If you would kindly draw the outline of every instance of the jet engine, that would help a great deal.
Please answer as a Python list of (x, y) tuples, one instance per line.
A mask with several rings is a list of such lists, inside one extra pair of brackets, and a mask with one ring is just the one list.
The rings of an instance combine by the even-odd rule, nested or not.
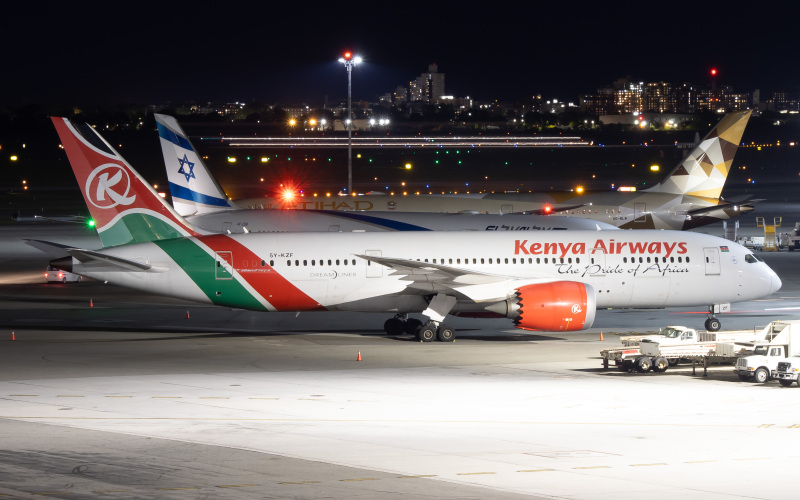
[(503, 302), (494, 304), (486, 308), (489, 311), (501, 314), (513, 319), (516, 327), (527, 330), (550, 331), (575, 331), (590, 328), (594, 321), (596, 310), (596, 299), (593, 287), (585, 283), (568, 281), (553, 282), (529, 285), (517, 289), (514, 296)]

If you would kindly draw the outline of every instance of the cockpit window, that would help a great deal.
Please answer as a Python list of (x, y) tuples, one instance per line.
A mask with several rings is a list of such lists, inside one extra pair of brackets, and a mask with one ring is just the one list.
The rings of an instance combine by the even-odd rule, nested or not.
[(745, 255), (745, 262), (750, 263), (763, 262), (763, 259), (759, 258), (754, 254), (750, 253)]

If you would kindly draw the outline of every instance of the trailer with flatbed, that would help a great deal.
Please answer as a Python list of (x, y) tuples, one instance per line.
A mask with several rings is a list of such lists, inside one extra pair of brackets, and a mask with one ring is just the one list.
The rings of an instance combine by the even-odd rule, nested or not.
[(709, 364), (733, 363), (739, 357), (752, 351), (754, 343), (765, 342), (773, 337), (776, 321), (764, 327), (747, 330), (713, 331), (700, 331), (680, 326), (671, 326), (664, 328), (656, 335), (643, 337), (636, 341), (631, 337), (623, 339), (624, 348), (602, 350), (603, 367), (607, 369), (612, 362), (616, 367), (625, 371), (635, 371), (645, 373), (651, 370), (657, 373), (663, 373), (671, 366), (676, 366), (680, 361), (692, 362), (693, 366), (701, 363), (707, 372)]

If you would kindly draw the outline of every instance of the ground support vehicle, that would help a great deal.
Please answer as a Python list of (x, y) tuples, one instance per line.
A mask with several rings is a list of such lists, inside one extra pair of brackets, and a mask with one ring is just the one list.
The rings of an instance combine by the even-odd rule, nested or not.
[(79, 275), (58, 269), (58, 268), (49, 265), (44, 275), (45, 278), (48, 283), (62, 283), (64, 284), (72, 282), (81, 282), (83, 278)]
[(792, 383), (797, 382), (800, 386), (800, 355), (795, 355), (783, 361), (779, 361), (777, 365), (777, 369), (771, 372), (771, 377), (778, 380), (781, 385), (788, 388)]
[(796, 222), (794, 229), (788, 232), (784, 232), (780, 234), (779, 241), (779, 248), (787, 247), (789, 251), (800, 250), (800, 222)]
[(772, 322), (774, 335), (769, 342), (764, 342), (754, 345), (752, 355), (740, 357), (736, 360), (735, 371), (741, 381), (751, 380), (761, 383), (769, 381), (772, 377), (772, 373), (778, 371), (778, 363), (787, 361), (787, 358), (800, 354), (800, 320)]
[[(628, 337), (622, 339), (624, 348), (602, 350), (603, 367), (608, 368), (610, 363), (625, 371), (635, 370), (643, 374), (651, 369), (656, 372), (664, 372), (668, 367), (678, 364), (682, 359), (695, 362), (701, 359), (705, 364), (712, 361), (717, 362), (726, 357), (733, 361), (738, 352), (742, 352), (748, 343), (764, 340), (771, 330), (771, 325), (760, 329), (720, 331), (699, 331), (681, 326), (671, 326), (663, 328), (658, 334), (638, 338)], [(717, 346), (725, 343), (726, 347), (719, 347), (723, 354), (717, 354)]]

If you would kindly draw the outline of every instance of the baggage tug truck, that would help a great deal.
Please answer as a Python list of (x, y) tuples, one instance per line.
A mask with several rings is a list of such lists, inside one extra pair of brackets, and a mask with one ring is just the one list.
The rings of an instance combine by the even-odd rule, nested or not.
[(635, 370), (640, 373), (645, 373), (651, 370), (660, 374), (683, 360), (702, 363), (706, 371), (709, 363), (732, 363), (742, 354), (751, 352), (753, 343), (763, 343), (769, 341), (776, 333), (784, 328), (785, 322), (773, 322), (765, 327), (751, 330), (719, 331), (699, 331), (681, 326), (671, 326), (663, 328), (658, 334), (642, 337), (637, 341), (631, 337), (622, 338), (624, 348), (602, 350), (603, 367), (607, 369), (612, 361), (620, 369), (624, 371)]
[[(775, 335), (769, 342), (765, 342), (754, 345), (752, 355), (738, 358), (735, 367), (735, 371), (741, 381), (751, 380), (762, 384), (777, 376), (779, 363), (784, 362), (795, 363), (796, 357), (800, 352), (800, 320), (792, 320), (793, 321), (773, 322), (775, 326), (774, 331)], [(785, 380), (781, 376), (780, 380)]]

